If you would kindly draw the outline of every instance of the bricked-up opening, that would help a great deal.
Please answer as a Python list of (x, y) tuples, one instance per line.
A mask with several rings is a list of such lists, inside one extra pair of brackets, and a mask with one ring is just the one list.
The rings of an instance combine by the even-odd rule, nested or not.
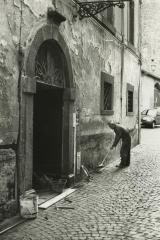
[(37, 92), (34, 98), (34, 107), (33, 138), (33, 178), (34, 182), (33, 182), (35, 189), (44, 187), (36, 180), (44, 178), (44, 176), (56, 178), (60, 178), (61, 174), (62, 154), (62, 99), (63, 91), (62, 89), (44, 85), (38, 82), (37, 87)]

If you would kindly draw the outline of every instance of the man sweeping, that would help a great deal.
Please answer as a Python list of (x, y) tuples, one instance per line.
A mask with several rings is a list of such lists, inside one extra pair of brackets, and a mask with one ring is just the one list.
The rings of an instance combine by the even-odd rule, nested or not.
[(131, 137), (128, 130), (117, 124), (109, 122), (108, 124), (111, 129), (115, 132), (115, 138), (113, 143), (111, 147), (111, 149), (112, 149), (117, 146), (118, 142), (119, 144), (120, 139), (122, 140), (122, 144), (121, 146), (120, 153), (121, 161), (119, 167), (121, 168), (126, 167), (130, 165), (130, 157), (131, 141)]

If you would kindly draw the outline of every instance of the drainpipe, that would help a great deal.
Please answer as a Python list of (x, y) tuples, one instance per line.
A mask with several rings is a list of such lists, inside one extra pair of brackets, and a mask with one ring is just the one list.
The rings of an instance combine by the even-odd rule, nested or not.
[(140, 54), (139, 59), (139, 76), (138, 91), (138, 144), (142, 143), (141, 142), (141, 68), (142, 64), (141, 55), (141, 48), (142, 32), (142, 26), (141, 21), (142, 19), (141, 14), (141, 10), (142, 0), (139, 0), (139, 50)]
[(21, 44), (22, 38), (22, 12), (23, 14), (22, 5), (22, 0), (21, 0), (20, 17), (19, 37), (19, 41), (18, 56), (19, 75), (18, 78), (18, 88), (17, 92), (18, 106), (19, 113), (18, 120), (18, 134), (17, 138), (16, 153), (16, 182), (17, 180), (16, 185), (17, 191), (16, 196), (18, 204), (18, 211), (20, 211), (20, 193), (21, 195), (20, 186), (20, 142), (21, 124), (21, 79), (22, 75), (23, 61), (23, 52)]
[(122, 37), (121, 50), (121, 90), (120, 94), (121, 108), (121, 124), (123, 121), (123, 85), (124, 69), (124, 9), (121, 9), (121, 33)]
[(140, 56), (139, 63), (139, 76), (138, 91), (138, 144), (142, 143), (141, 142), (141, 58)]

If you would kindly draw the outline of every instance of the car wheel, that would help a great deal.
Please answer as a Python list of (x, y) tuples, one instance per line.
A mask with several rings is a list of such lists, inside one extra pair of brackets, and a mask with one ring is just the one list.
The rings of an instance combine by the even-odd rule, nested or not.
[(154, 128), (155, 126), (155, 122), (152, 122), (151, 124), (151, 128)]

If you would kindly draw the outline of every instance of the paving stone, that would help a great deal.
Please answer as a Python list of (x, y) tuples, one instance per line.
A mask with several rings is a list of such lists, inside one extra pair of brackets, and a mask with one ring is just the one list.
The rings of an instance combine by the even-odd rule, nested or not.
[[(151, 239), (158, 240), (160, 239), (160, 143), (155, 144), (152, 146), (144, 142), (144, 143), (133, 149), (131, 155), (131, 165), (125, 169), (117, 169), (115, 166), (118, 162), (107, 165), (101, 174), (93, 174), (91, 182), (84, 184), (84, 186), (69, 197), (72, 202), (72, 206), (75, 206), (75, 211), (65, 210), (56, 210), (55, 205), (43, 211), (39, 211), (38, 218), (32, 221), (28, 221), (16, 227), (0, 236), (0, 240), (41, 240), (45, 239), (60, 240), (95, 240), (147, 240)], [(63, 199), (60, 204), (65, 204)], [(47, 215), (48, 220), (44, 219)], [(160, 135), (160, 129), (158, 129)]]

